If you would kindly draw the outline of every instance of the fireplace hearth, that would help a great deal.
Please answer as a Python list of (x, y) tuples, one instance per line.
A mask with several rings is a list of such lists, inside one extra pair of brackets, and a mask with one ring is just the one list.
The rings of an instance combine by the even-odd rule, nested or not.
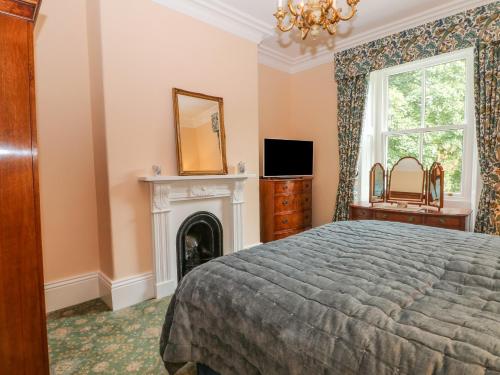
[(213, 259), (219, 257), (223, 254), (223, 232), (222, 225), (218, 218), (213, 214), (209, 212), (198, 212), (188, 217), (181, 225), (178, 231), (177, 238), (177, 257), (178, 279), (179, 281), (189, 272), (196, 267)]

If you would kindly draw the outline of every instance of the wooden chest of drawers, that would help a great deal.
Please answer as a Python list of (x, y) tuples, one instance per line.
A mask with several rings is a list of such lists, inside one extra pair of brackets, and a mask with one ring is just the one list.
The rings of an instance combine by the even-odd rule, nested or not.
[(261, 241), (264, 243), (284, 238), (311, 228), (312, 218), (312, 178), (288, 179), (267, 179), (261, 178), (260, 183)]
[(445, 208), (440, 211), (423, 209), (407, 210), (377, 206), (372, 207), (368, 204), (352, 204), (350, 207), (350, 220), (376, 220), (400, 222), (406, 223), (423, 225), (464, 231), (468, 230), (470, 217), (472, 210), (468, 209), (463, 209)]

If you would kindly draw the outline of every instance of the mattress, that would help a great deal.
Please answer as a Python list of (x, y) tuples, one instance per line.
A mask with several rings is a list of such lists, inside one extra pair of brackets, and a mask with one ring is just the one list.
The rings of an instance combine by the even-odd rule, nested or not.
[(284, 239), (216, 259), (193, 270), (180, 283), (167, 312), (160, 345), (161, 354), (168, 370), (173, 371), (186, 361), (203, 363), (222, 375), (262, 374), (266, 375), (341, 374), (444, 374), (491, 375), (500, 373), (500, 237), (405, 224), (373, 221), (351, 221), (330, 224)]

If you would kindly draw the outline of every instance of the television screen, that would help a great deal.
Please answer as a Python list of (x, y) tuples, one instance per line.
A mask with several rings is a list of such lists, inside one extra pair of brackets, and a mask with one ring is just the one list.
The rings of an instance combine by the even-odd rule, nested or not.
[(277, 177), (300, 176), (313, 176), (313, 141), (304, 141), (273, 139), (265, 139), (264, 144), (263, 171), (264, 177)]

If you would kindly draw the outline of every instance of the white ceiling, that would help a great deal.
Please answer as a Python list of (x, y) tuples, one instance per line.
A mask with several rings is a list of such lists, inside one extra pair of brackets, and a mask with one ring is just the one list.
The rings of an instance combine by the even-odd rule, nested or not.
[[(358, 6), (358, 14), (350, 21), (340, 23), (337, 36), (331, 37), (325, 33), (314, 41), (310, 36), (304, 42), (297, 31), (282, 33), (275, 28), (276, 22), (273, 14), (276, 10), (276, 0), (220, 0), (220, 3), (226, 4), (261, 21), (266, 24), (272, 29), (272, 34), (263, 41), (264, 46), (277, 50), (290, 57), (294, 58), (326, 48), (335, 49), (336, 44), (370, 31), (407, 18), (416, 18), (423, 14), (441, 13), (443, 9), (448, 10), (458, 6), (462, 8), (464, 4), (470, 3), (470, 7), (474, 7), (476, 2), (468, 0), (361, 0)], [(337, 0), (338, 6), (344, 9), (345, 14), (349, 8), (345, 0)]]
[[(453, 4), (464, 2), (459, 0), (361, 0), (358, 6), (358, 14), (350, 21), (340, 23), (337, 37), (331, 37), (323, 33), (316, 41), (309, 37), (304, 42), (296, 30), (286, 33), (279, 32), (275, 27), (276, 23), (273, 14), (276, 10), (276, 0), (221, 0), (221, 2), (237, 9), (269, 25), (273, 30), (272, 35), (264, 40), (263, 45), (280, 51), (290, 57), (295, 58), (310, 52), (326, 47), (333, 50), (338, 42), (357, 35), (386, 25), (395, 21), (439, 7), (448, 7)], [(346, 14), (348, 7), (345, 0), (338, 0), (338, 6), (343, 8)]]
[[(273, 14), (276, 10), (276, 0), (153, 0), (159, 3), (180, 11), (218, 27), (259, 43), (259, 57), (261, 62), (292, 73), (309, 68), (316, 60), (316, 65), (332, 60), (332, 52), (342, 50), (360, 44), (466, 10), (498, 0), (359, 0), (358, 13), (351, 21), (342, 22), (335, 37), (331, 37), (325, 32), (315, 40), (309, 36), (304, 42), (296, 30), (286, 33), (278, 32)], [(348, 10), (346, 0), (337, 0), (338, 6)]]

